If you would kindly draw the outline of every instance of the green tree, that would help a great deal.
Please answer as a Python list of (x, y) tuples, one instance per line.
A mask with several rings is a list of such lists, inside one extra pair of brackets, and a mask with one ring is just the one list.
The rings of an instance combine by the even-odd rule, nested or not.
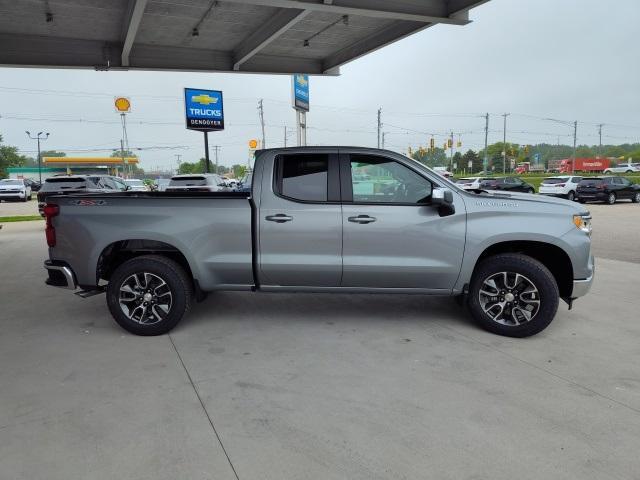
[(10, 146), (1, 144), (3, 140), (0, 134), (0, 178), (4, 178), (8, 176), (7, 168), (14, 167), (24, 166), (26, 162), (26, 157), (18, 153), (17, 147)]
[[(468, 170), (470, 172), (480, 172), (483, 168), (483, 160), (476, 152), (470, 149), (462, 156), (462, 163), (461, 167)], [(472, 168), (468, 167), (470, 161), (472, 164)]]
[(439, 166), (448, 166), (449, 162), (445, 151), (441, 148), (436, 147), (433, 152), (428, 149), (420, 148), (412, 152), (411, 157), (421, 163), (430, 167)]

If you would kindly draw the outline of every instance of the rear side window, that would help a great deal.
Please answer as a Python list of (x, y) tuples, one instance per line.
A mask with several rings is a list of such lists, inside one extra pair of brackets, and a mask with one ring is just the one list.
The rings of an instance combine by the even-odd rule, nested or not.
[(584, 179), (580, 182), (579, 186), (592, 187), (597, 186), (602, 184), (604, 180), (597, 178), (599, 179)]
[(572, 179), (572, 183), (579, 183), (582, 179), (582, 177), (573, 177)]
[(42, 186), (41, 191), (45, 192), (50, 191), (57, 191), (79, 189), (86, 189), (86, 180), (82, 178), (53, 177), (46, 180)]
[(281, 155), (276, 160), (276, 191), (281, 195), (296, 200), (316, 202), (326, 202), (328, 198), (328, 155), (322, 154), (300, 154), (298, 155)]
[(547, 185), (554, 184), (564, 183), (566, 180), (567, 179), (557, 178), (548, 178), (544, 180), (543, 181), (542, 183)]

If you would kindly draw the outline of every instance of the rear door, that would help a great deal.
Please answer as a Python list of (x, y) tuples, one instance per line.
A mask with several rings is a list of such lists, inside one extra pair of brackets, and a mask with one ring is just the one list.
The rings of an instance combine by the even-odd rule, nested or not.
[(623, 177), (618, 177), (620, 178), (616, 178), (617, 182), (620, 184), (620, 188), (618, 198), (624, 198), (629, 199), (634, 197), (635, 191), (632, 186), (633, 184), (627, 179)]
[(342, 221), (343, 227), (343, 287), (424, 289), (431, 290), (444, 290), (452, 288), (459, 274), (464, 249), (466, 222), (464, 203), (454, 191), (454, 198), (456, 211), (453, 215), (441, 217), (438, 210), (430, 205), (432, 191), (434, 183), (408, 165), (396, 159), (374, 154), (341, 154), (341, 175), (343, 203)]
[(259, 228), (259, 261), (262, 284), (268, 286), (302, 286), (339, 287), (342, 270), (342, 213), (339, 194), (338, 154), (322, 153), (288, 153), (279, 155), (264, 164), (258, 224)]

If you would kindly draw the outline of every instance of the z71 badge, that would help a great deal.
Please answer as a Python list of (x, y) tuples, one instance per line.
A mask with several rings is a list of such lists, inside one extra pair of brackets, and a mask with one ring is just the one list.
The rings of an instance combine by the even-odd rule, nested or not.
[(104, 200), (103, 200), (81, 199), (79, 200), (74, 200), (70, 201), (71, 206), (72, 205), (79, 206), (100, 206), (105, 205), (108, 203)]

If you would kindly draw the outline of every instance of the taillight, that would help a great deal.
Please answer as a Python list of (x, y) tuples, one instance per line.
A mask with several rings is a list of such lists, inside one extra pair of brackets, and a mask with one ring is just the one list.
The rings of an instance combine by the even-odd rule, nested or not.
[(559, 184), (556, 184), (557, 187), (565, 187), (565, 184), (563, 183)]
[(59, 206), (55, 204), (46, 204), (43, 208), (43, 212), (45, 216), (46, 222), (45, 232), (46, 236), (47, 244), (50, 247), (55, 247), (56, 243), (56, 238), (55, 229), (52, 224), (52, 218), (59, 214)]

